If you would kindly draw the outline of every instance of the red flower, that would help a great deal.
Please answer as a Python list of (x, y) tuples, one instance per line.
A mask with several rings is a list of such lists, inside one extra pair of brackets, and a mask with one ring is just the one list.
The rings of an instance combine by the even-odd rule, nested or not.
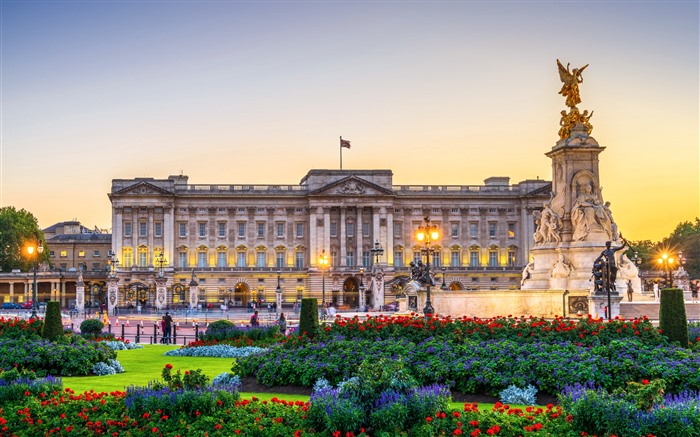
[(644, 385), (648, 385), (649, 384), (649, 380), (645, 379), (644, 379), (640, 382)]
[(168, 364), (165, 365), (165, 368), (170, 369), (174, 368), (173, 367), (172, 365), (168, 363)]
[(453, 431), (453, 435), (462, 435), (463, 433), (461, 429), (458, 428)]
[(427, 418), (426, 416), (426, 422), (430, 423), (433, 420), (432, 417), (428, 416)]

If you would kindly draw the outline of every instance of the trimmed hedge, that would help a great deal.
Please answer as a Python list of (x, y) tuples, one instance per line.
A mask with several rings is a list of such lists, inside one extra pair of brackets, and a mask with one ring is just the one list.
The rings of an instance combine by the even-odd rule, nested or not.
[(318, 307), (318, 303), (316, 299), (312, 298), (303, 298), (301, 306), (299, 328), (299, 335), (305, 335), (309, 337), (314, 337), (318, 334), (319, 330)]
[(104, 323), (97, 319), (87, 319), (82, 322), (80, 326), (80, 331), (83, 336), (96, 336), (101, 334), (104, 327)]
[(42, 333), (42, 337), (53, 341), (58, 338), (63, 336), (64, 332), (62, 324), (60, 309), (60, 303), (57, 301), (49, 301), (47, 304), (47, 309)]
[(689, 342), (688, 335), (688, 327), (684, 301), (683, 290), (676, 288), (667, 288), (661, 290), (660, 300), (659, 321), (659, 328), (666, 337), (672, 342), (679, 342), (682, 347), (688, 347)]

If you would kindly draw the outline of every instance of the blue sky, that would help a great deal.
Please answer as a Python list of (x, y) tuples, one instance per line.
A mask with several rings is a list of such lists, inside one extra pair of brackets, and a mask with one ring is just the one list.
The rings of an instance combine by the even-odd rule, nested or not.
[(297, 183), (311, 168), (338, 168), (338, 136), (352, 140), (352, 149), (344, 151), (343, 168), (387, 168), (393, 170), (395, 184), (480, 184), (488, 176), (510, 176), (512, 183), (531, 178), (551, 179), (551, 162), (544, 155), (557, 141), (559, 113), (565, 109), (555, 59), (576, 67), (591, 64), (584, 74), (579, 109), (595, 110), (593, 135), (606, 150), (601, 154), (601, 185), (623, 233), (630, 239), (658, 239), (668, 234), (678, 222), (699, 216), (699, 2), (351, 2), (1, 1), (2, 144), (0, 168), (0, 203), (33, 211), (42, 226), (76, 218), (88, 226), (111, 227), (108, 194), (112, 178), (163, 177), (184, 172), (192, 183)]

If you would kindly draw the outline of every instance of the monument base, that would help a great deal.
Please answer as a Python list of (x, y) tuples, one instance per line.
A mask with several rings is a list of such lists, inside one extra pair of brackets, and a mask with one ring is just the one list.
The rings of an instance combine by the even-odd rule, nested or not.
[[(589, 297), (591, 312), (591, 316), (598, 318), (608, 318), (607, 312), (608, 310), (608, 296), (606, 292), (605, 294), (594, 294)], [(622, 300), (622, 296), (616, 293), (614, 294), (611, 293), (610, 298), (610, 318), (613, 319), (616, 317), (620, 316), (620, 303)]]

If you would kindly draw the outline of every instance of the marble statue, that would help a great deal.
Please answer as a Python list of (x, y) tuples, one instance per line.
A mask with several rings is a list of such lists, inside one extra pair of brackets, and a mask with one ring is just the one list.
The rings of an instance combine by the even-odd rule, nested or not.
[(621, 279), (628, 281), (637, 278), (639, 275), (639, 271), (637, 266), (629, 259), (625, 253), (623, 253), (619, 256), (618, 267), (618, 274)]
[(561, 241), (560, 231), (562, 226), (562, 221), (558, 214), (550, 208), (551, 200), (544, 203), (544, 207), (542, 211), (535, 211), (535, 222), (537, 226), (534, 236), (534, 240), (536, 244), (542, 243), (557, 242)]
[(572, 108), (582, 101), (581, 100), (579, 90), (579, 84), (583, 82), (582, 72), (588, 67), (588, 64), (580, 68), (574, 68), (571, 72), (569, 68), (570, 66), (569, 62), (565, 68), (557, 58), (557, 64), (561, 82), (562, 80), (563, 85), (559, 93), (565, 97), (567, 106)]
[(607, 233), (612, 241), (612, 221), (609, 213), (601, 203), (597, 195), (593, 191), (591, 184), (587, 181), (580, 189), (580, 193), (577, 197), (571, 212), (571, 219), (574, 231), (573, 236), (573, 241), (586, 241), (591, 231), (599, 229)]
[(573, 270), (572, 265), (567, 261), (566, 261), (565, 257), (562, 253), (558, 253), (558, 260), (553, 266), (551, 274), (552, 278), (566, 278), (570, 275)]
[(531, 275), (531, 271), (535, 270), (534, 269), (534, 262), (530, 262), (524, 269), (522, 273), (521, 285), (521, 289), (527, 279), (530, 279)]

